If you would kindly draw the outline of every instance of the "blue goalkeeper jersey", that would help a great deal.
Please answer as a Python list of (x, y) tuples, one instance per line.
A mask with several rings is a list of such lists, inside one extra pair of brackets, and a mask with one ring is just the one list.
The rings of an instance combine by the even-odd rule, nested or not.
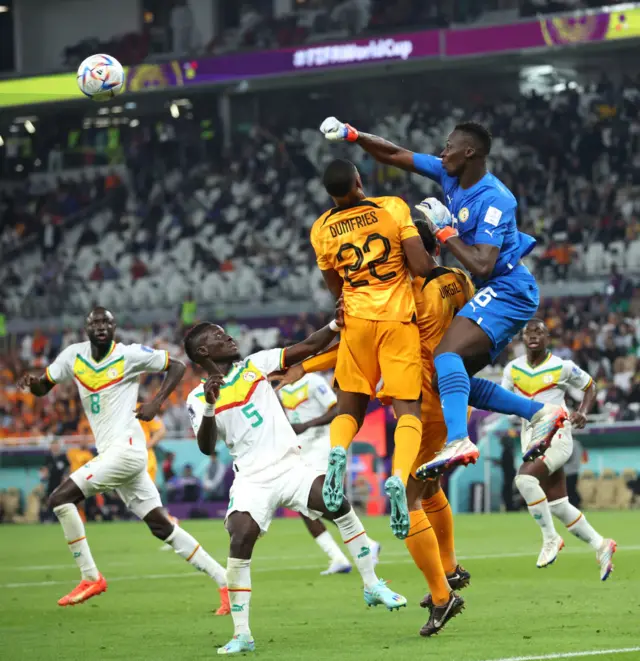
[(500, 250), (493, 272), (487, 280), (480, 281), (474, 277), (474, 284), (480, 286), (493, 279), (514, 270), (523, 256), (529, 254), (536, 244), (535, 238), (517, 230), (516, 219), (517, 200), (509, 189), (493, 174), (488, 173), (477, 183), (467, 190), (460, 187), (458, 178), (449, 176), (443, 166), (440, 158), (425, 154), (414, 154), (414, 166), (417, 172), (433, 180), (442, 186), (445, 198), (445, 203), (455, 219), (455, 225), (462, 241), (468, 245), (485, 244), (497, 246)]

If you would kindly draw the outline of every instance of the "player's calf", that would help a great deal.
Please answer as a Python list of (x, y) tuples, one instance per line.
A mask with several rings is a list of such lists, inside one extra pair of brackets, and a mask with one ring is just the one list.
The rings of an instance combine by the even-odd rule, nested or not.
[(220, 605), (216, 611), (216, 615), (226, 615), (230, 613), (225, 569), (210, 556), (192, 536), (170, 520), (163, 508), (155, 508), (144, 517), (144, 521), (154, 536), (163, 541), (185, 560), (196, 569), (206, 574), (217, 583), (220, 594)]
[(373, 544), (368, 537), (361, 521), (349, 503), (345, 499), (337, 513), (327, 511), (322, 495), (322, 488), (323, 480), (320, 476), (314, 483), (309, 494), (308, 509), (323, 512), (327, 519), (334, 521), (347, 548), (362, 578), (364, 586), (364, 599), (368, 606), (385, 605), (390, 611), (406, 606), (407, 601), (405, 597), (392, 591), (383, 580), (378, 578), (375, 571), (375, 560)]

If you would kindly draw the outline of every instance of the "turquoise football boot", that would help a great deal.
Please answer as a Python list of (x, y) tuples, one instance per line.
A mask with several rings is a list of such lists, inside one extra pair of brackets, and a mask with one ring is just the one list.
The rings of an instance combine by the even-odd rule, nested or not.
[(330, 512), (335, 512), (339, 510), (342, 504), (344, 496), (344, 491), (343, 487), (347, 464), (347, 455), (344, 448), (337, 446), (332, 449), (329, 455), (329, 460), (322, 491), (323, 498), (325, 505)]
[(393, 534), (399, 539), (404, 539), (408, 536), (410, 527), (410, 521), (405, 487), (399, 477), (393, 476), (386, 480), (385, 485), (385, 491), (390, 501), (391, 512), (390, 519), (390, 524)]
[(384, 580), (380, 579), (378, 582), (369, 588), (365, 588), (364, 593), (364, 598), (365, 602), (369, 607), (381, 604), (385, 606), (390, 611), (399, 609), (407, 606), (407, 599), (403, 596), (394, 592), (389, 588)]
[(220, 655), (225, 655), (243, 653), (255, 651), (255, 642), (250, 634), (237, 634), (223, 647), (219, 648), (216, 652)]

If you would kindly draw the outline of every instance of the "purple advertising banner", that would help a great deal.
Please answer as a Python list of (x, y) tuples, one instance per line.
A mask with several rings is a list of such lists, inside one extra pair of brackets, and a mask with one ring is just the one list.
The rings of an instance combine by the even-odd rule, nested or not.
[(400, 62), (428, 58), (476, 55), (623, 39), (640, 36), (640, 8), (631, 8), (626, 10), (577, 15), (552, 16), (547, 18), (504, 25), (453, 30), (415, 32), (371, 39), (360, 39), (330, 44), (305, 45), (299, 48), (225, 55), (188, 61), (174, 61), (161, 64), (143, 64), (128, 70), (128, 90), (134, 92), (145, 90), (229, 82), (265, 76), (277, 76), (303, 72), (333, 70), (365, 64)]
[(176, 61), (160, 64), (144, 64), (131, 68), (128, 73), (128, 90), (132, 92), (181, 86), (199, 85), (235, 81), (264, 76), (333, 69), (369, 63), (379, 63), (440, 56), (439, 31), (417, 32), (373, 39), (363, 39), (324, 45), (308, 45), (294, 49), (233, 54), (190, 61)]
[(577, 16), (559, 16), (515, 24), (446, 31), (445, 54), (449, 57), (497, 53), (509, 51), (594, 42), (638, 36), (633, 24), (638, 10), (631, 10), (627, 12), (616, 12)]

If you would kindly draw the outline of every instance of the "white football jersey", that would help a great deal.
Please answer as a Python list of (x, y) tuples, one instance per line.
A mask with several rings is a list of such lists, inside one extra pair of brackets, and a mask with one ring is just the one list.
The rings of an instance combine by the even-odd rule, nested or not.
[(566, 406), (565, 395), (568, 390), (575, 389), (585, 392), (592, 384), (592, 378), (571, 360), (564, 360), (550, 353), (546, 359), (537, 366), (533, 367), (528, 364), (526, 355), (513, 360), (506, 365), (503, 373), (502, 386), (525, 397), (539, 402), (557, 405)]
[[(279, 396), (290, 424), (304, 423), (324, 415), (327, 411), (337, 403), (337, 396), (322, 376), (315, 373), (304, 374), (300, 380), (293, 384), (283, 387), (279, 392)], [(329, 429), (329, 425), (309, 428), (297, 437), (303, 448), (309, 443), (313, 443), (317, 438), (327, 436)]]
[(94, 436), (98, 453), (102, 453), (111, 445), (133, 445), (146, 449), (145, 435), (135, 415), (138, 400), (139, 376), (143, 373), (161, 372), (167, 369), (169, 362), (169, 353), (138, 344), (128, 345), (113, 342), (110, 350), (102, 360), (96, 361), (92, 358), (90, 341), (70, 345), (62, 351), (46, 371), (46, 377), (54, 384), (74, 380), (78, 388), (83, 407)]
[[(215, 405), (215, 414), (218, 438), (225, 442), (234, 461), (235, 468), (244, 475), (259, 471), (278, 462), (289, 453), (299, 453), (299, 441), (291, 427), (274, 391), (267, 379), (268, 374), (283, 367), (284, 349), (271, 349), (252, 354), (242, 361), (236, 362), (226, 376)], [(188, 410), (192, 426), (196, 435), (201, 424), (205, 401), (203, 382), (190, 393), (187, 399)]]

